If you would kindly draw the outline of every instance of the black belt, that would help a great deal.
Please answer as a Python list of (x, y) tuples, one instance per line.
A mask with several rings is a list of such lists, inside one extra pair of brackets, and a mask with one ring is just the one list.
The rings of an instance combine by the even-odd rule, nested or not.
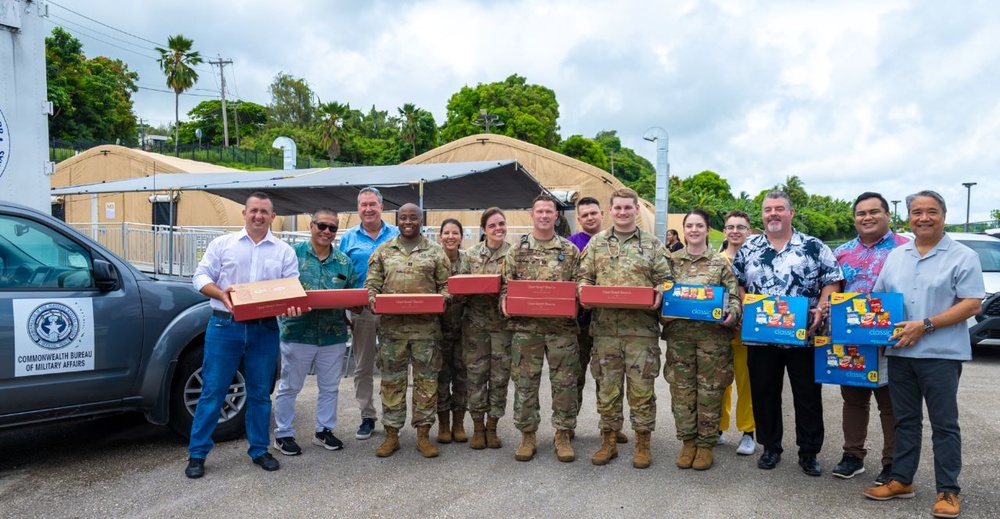
[(262, 324), (266, 322), (273, 322), (274, 317), (260, 318), (241, 321), (235, 321), (234, 315), (227, 311), (213, 309), (213, 316), (223, 319), (228, 319), (248, 325), (253, 324)]

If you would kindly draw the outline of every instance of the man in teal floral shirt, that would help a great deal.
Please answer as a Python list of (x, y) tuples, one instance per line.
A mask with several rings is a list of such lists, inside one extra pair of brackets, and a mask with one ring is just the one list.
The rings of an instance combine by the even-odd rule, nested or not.
[[(274, 447), (283, 454), (291, 456), (301, 454), (301, 448), (297, 445), (293, 426), (295, 401), (314, 362), (318, 388), (315, 432), (313, 443), (329, 450), (340, 450), (344, 445), (333, 433), (337, 420), (336, 413), (340, 381), (348, 336), (348, 330), (343, 309), (333, 309), (314, 309), (298, 317), (280, 318), (281, 376), (274, 404), (274, 411), (276, 426)], [(310, 241), (297, 243), (294, 247), (299, 263), (299, 279), (306, 290), (340, 289), (353, 287), (356, 283), (356, 277), (352, 263), (346, 255), (332, 246), (338, 229), (338, 214), (331, 209), (321, 208), (314, 213), (310, 226)]]

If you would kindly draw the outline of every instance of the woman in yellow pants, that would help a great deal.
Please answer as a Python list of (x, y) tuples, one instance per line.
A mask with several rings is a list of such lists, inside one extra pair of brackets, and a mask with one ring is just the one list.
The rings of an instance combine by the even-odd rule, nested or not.
[[(737, 391), (736, 418), (737, 429), (743, 433), (736, 451), (741, 455), (752, 455), (756, 449), (754, 437), (755, 427), (747, 365), (747, 347), (743, 345), (739, 333), (732, 338), (734, 369), (734, 383), (727, 387), (723, 395), (720, 428), (719, 443), (724, 443), (723, 431), (729, 427), (732, 407), (732, 391), (735, 384)], [(724, 232), (727, 239), (722, 253), (732, 262), (738, 250), (745, 242), (751, 231), (749, 217), (745, 212), (734, 210), (726, 214), (724, 221)]]

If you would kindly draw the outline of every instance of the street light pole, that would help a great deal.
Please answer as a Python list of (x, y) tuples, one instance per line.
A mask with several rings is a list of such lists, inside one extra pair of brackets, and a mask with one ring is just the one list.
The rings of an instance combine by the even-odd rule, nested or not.
[(893, 219), (896, 224), (897, 225), (893, 226), (898, 228), (899, 220), (897, 209), (898, 203), (902, 202), (899, 200), (892, 200), (891, 202), (893, 205)]
[(969, 232), (969, 227), (971, 196), (971, 187), (978, 184), (974, 182), (967, 182), (961, 184), (967, 188), (967, 210), (965, 226), (965, 232)]
[(667, 227), (669, 192), (668, 133), (661, 127), (652, 127), (646, 131), (643, 137), (646, 141), (655, 142), (657, 151), (655, 194), (655, 213), (654, 232), (657, 237), (666, 240), (665, 236)]

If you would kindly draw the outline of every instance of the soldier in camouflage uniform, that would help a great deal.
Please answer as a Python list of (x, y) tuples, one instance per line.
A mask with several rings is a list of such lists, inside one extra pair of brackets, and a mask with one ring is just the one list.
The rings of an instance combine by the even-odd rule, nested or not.
[[(473, 295), (467, 297), (463, 328), (464, 349), (463, 356), (467, 369), (467, 385), (468, 389), (467, 406), (473, 419), (474, 433), (469, 446), (474, 449), (498, 448), (502, 446), (497, 430), (498, 421), (505, 413), (508, 387), (511, 371), (511, 331), (507, 329), (507, 320), (500, 312), (497, 295)], [(473, 246), (463, 255), (461, 274), (503, 274), (506, 256), (511, 247), (505, 240), (507, 235), (505, 215), (499, 208), (493, 207), (483, 212), (480, 225), (486, 239)]]
[(656, 405), (654, 383), (660, 369), (659, 326), (658, 311), (660, 307), (663, 283), (669, 279), (670, 271), (666, 250), (655, 236), (645, 234), (637, 227), (638, 195), (634, 190), (623, 188), (612, 193), (610, 209), (614, 227), (594, 235), (582, 254), (577, 271), (578, 285), (634, 286), (657, 287), (653, 305), (644, 310), (632, 309), (594, 308), (590, 329), (594, 342), (594, 352), (590, 364), (592, 374), (598, 386), (597, 401), (603, 445), (592, 458), (592, 463), (602, 466), (618, 456), (616, 438), (623, 425), (622, 397), (626, 379), (631, 424), (636, 436), (633, 467), (646, 469), (650, 464), (650, 434), (655, 427)]
[[(386, 439), (375, 452), (378, 457), (388, 457), (399, 448), (398, 432), (405, 422), (408, 367), (412, 365), (413, 385), (411, 424), (417, 428), (417, 448), (424, 457), (436, 457), (439, 451), (429, 440), (429, 430), (434, 421), (437, 402), (437, 378), (441, 365), (440, 344), (442, 337), (439, 314), (387, 314), (382, 316), (379, 331), (380, 350), (378, 354), (379, 368), (382, 374), (381, 396)], [(450, 272), (449, 261), (442, 247), (420, 234), (422, 219), (420, 210), (415, 204), (404, 204), (397, 212), (400, 235), (378, 247), (370, 258), (365, 286), (369, 294), (369, 306), (373, 311), (376, 294), (443, 294), (448, 301), (447, 282)]]
[(733, 382), (733, 362), (731, 342), (735, 327), (740, 321), (742, 310), (736, 278), (726, 257), (708, 247), (709, 217), (703, 210), (696, 209), (686, 214), (683, 221), (686, 246), (672, 253), (670, 257), (674, 281), (678, 283), (720, 286), (729, 290), (723, 323), (671, 318), (664, 327), (664, 337), (668, 342), (664, 375), (671, 386), (672, 409), (677, 431), (677, 438), (683, 442), (683, 448), (677, 460), (678, 467), (707, 471), (713, 464), (712, 448), (718, 441), (722, 397), (725, 389)]
[[(554, 441), (557, 458), (561, 461), (570, 462), (576, 459), (571, 444), (571, 431), (575, 430), (578, 407), (576, 384), (580, 369), (577, 336), (579, 328), (575, 318), (541, 317), (514, 317), (509, 320), (512, 332), (512, 373), (515, 383), (514, 421), (516, 426), (522, 433), (522, 440), (514, 455), (518, 461), (530, 461), (536, 452), (535, 436), (540, 420), (538, 394), (544, 360), (548, 360), (552, 397), (552, 423), (556, 430)], [(555, 233), (554, 227), (557, 216), (555, 199), (548, 195), (540, 195), (533, 201), (531, 214), (533, 230), (510, 249), (505, 260), (505, 280), (573, 281), (578, 251), (571, 242)], [(506, 283), (501, 292), (501, 304), (505, 312)]]
[[(467, 387), (467, 371), (463, 356), (462, 333), (462, 319), (464, 308), (464, 301), (454, 297), (441, 316), (443, 339), (441, 345), (442, 365), (438, 377), (438, 401), (437, 405), (439, 432), (437, 438), (438, 443), (463, 442), (469, 441), (463, 426), (466, 407)], [(460, 274), (464, 254), (460, 249), (463, 237), (463, 231), (460, 221), (450, 218), (442, 222), (439, 234), (439, 240), (450, 262), (450, 275)]]

